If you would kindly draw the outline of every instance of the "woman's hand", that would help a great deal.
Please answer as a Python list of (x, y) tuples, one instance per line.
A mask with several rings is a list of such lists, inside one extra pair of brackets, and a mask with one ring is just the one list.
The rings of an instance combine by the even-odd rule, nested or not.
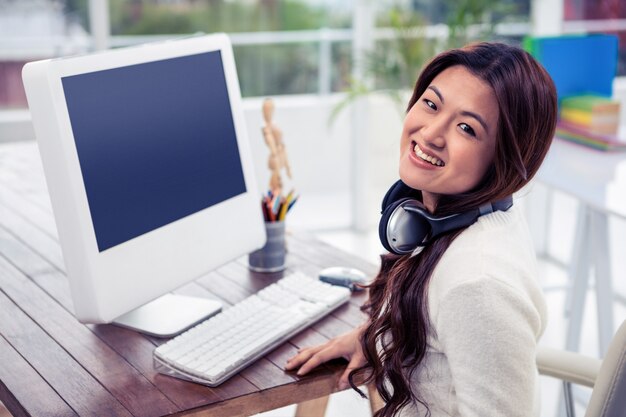
[(338, 388), (342, 390), (349, 387), (348, 377), (351, 371), (360, 367), (366, 364), (366, 360), (363, 353), (360, 341), (364, 326), (360, 326), (354, 330), (332, 339), (324, 344), (312, 347), (301, 349), (298, 354), (288, 360), (285, 369), (290, 370), (298, 368), (297, 375), (304, 375), (319, 365), (332, 359), (343, 357), (350, 362), (341, 377), (338, 382)]

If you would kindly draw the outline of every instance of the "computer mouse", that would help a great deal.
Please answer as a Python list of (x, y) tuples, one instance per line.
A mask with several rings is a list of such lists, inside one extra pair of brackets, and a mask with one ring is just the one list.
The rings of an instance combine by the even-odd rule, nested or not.
[(335, 285), (343, 286), (348, 288), (352, 291), (360, 291), (364, 289), (357, 284), (367, 284), (367, 275), (362, 271), (355, 268), (337, 266), (335, 267), (331, 267), (321, 270), (319, 274), (319, 280)]

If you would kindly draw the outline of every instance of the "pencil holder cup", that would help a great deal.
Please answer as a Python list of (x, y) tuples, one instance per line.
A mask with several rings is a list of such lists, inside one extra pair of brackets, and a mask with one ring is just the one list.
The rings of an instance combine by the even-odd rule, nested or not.
[(257, 272), (277, 272), (285, 269), (285, 257), (286, 253), (285, 238), (285, 221), (279, 221), (277, 222), (266, 222), (265, 224), (267, 239), (266, 244), (260, 249), (249, 254), (248, 261), (250, 270)]

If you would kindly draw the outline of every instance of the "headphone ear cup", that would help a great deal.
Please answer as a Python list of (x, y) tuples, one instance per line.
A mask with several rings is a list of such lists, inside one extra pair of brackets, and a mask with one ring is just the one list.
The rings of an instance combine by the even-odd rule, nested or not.
[(408, 200), (408, 198), (392, 201), (386, 207), (385, 202), (387, 198), (392, 189), (389, 190), (383, 202), (383, 210), (379, 224), (379, 238), (384, 248), (388, 251), (392, 253), (397, 253), (391, 246), (388, 241), (387, 236), (387, 232), (389, 221), (391, 216), (399, 205)]
[(393, 203), (384, 211), (379, 224), (379, 237), (384, 247), (390, 252), (400, 255), (412, 253), (417, 247), (423, 245), (424, 240), (430, 233), (432, 228), (426, 211), (420, 201), (410, 198), (404, 198)]

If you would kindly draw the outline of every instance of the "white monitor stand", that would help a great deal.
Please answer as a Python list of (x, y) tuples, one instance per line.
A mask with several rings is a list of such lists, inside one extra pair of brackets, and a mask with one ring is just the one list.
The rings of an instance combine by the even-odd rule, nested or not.
[(167, 294), (115, 319), (113, 324), (158, 337), (170, 337), (178, 334), (219, 312), (223, 304), (215, 300), (201, 298), (175, 294)]

